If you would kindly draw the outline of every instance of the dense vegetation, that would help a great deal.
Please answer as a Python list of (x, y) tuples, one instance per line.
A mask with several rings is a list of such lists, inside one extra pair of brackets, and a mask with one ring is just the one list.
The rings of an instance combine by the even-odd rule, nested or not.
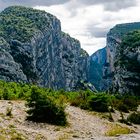
[[(36, 10), (31, 8), (27, 8), (20, 6), (14, 6), (6, 8), (3, 12), (0, 13), (0, 36), (1, 36), (7, 40), (9, 41), (9, 39), (15, 39), (20, 41), (23, 42), (29, 41), (29, 40), (33, 35), (36, 32), (40, 30), (45, 30), (46, 28), (47, 27), (51, 29), (52, 28), (50, 24), (51, 23), (52, 15), (47, 13), (44, 11)], [(45, 16), (46, 15), (48, 16)]]
[(124, 37), (122, 41), (121, 47), (123, 50), (126, 46), (129, 47), (130, 51), (131, 50), (134, 48), (139, 46), (140, 44), (140, 30), (136, 30), (131, 32), (130, 32), (126, 35)]
[(140, 29), (140, 23), (138, 22), (134, 22), (136, 23), (129, 23), (123, 24), (119, 24), (114, 27), (110, 30), (109, 34), (114, 34), (112, 35), (118, 38), (122, 38), (124, 35), (125, 34), (131, 31), (138, 30)]
[(0, 99), (11, 100), (19, 100), (17, 99), (27, 100), (27, 106), (29, 107), (27, 119), (38, 122), (47, 122), (53, 124), (60, 125), (64, 125), (68, 122), (66, 120), (65, 107), (67, 103), (68, 103), (74, 106), (80, 107), (80, 108), (92, 111), (103, 112), (109, 112), (114, 110), (115, 109), (121, 111), (119, 112), (123, 112), (136, 111), (139, 103), (139, 101), (138, 97), (132, 96), (111, 95), (106, 93), (96, 93), (92, 92), (89, 90), (84, 91), (66, 92), (63, 90), (55, 91), (51, 89), (43, 88), (33, 85), (29, 85), (21, 83), (9, 82), (0, 81)]
[(140, 30), (138, 30), (136, 31), (130, 32), (124, 36), (120, 45), (120, 46), (117, 51), (118, 55), (116, 58), (114, 66), (117, 68), (118, 66), (120, 70), (121, 69), (122, 69), (127, 72), (127, 76), (124, 76), (123, 79), (125, 84), (128, 84), (124, 86), (128, 87), (130, 90), (132, 92), (128, 94), (133, 94), (139, 96), (140, 86), (140, 68), (139, 55), (140, 37)]
[(128, 117), (127, 120), (132, 123), (136, 124), (140, 124), (140, 112), (133, 112), (135, 113), (131, 113)]
[(44, 91), (42, 91), (36, 87), (32, 87), (30, 99), (29, 97), (27, 104), (30, 109), (26, 112), (30, 115), (26, 117), (28, 118), (27, 119), (32, 121), (41, 122), (47, 122), (53, 124), (61, 125), (65, 125), (66, 123), (66, 115), (64, 110), (65, 108), (62, 101), (61, 105), (57, 100), (54, 100), (51, 96), (47, 95)]
[[(58, 90), (56, 91), (51, 89), (39, 87), (34, 85), (27, 85), (29, 84), (10, 82), (0, 81), (0, 99), (10, 100), (14, 100), (21, 99), (26, 100), (30, 99), (33, 94), (37, 93), (44, 94), (41, 96), (48, 96), (52, 99), (59, 103), (69, 103), (75, 106), (78, 106), (84, 109), (95, 110), (99, 111), (98, 110), (96, 107), (104, 106), (102, 107), (104, 108), (108, 108), (108, 106), (111, 106), (116, 109), (120, 110), (121, 106), (125, 106), (127, 109), (128, 110), (136, 110), (137, 107), (139, 102), (139, 98), (138, 97), (126, 95), (124, 96), (118, 95), (120, 94), (113, 95), (106, 93), (95, 93), (89, 90), (82, 90), (78, 91), (66, 92), (63, 90)], [(105, 109), (106, 111), (108, 110), (106, 109)], [(36, 88), (36, 92), (35, 91)]]

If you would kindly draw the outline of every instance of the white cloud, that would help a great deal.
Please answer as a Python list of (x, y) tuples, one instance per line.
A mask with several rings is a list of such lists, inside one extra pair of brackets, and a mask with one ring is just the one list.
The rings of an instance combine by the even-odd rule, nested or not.
[(106, 43), (106, 39), (105, 37), (110, 28), (111, 28), (117, 24), (122, 23), (138, 21), (140, 21), (140, 18), (138, 14), (135, 14), (140, 12), (140, 6), (138, 5), (134, 7), (130, 7), (116, 11), (109, 11), (104, 9), (104, 5), (99, 4), (97, 5), (85, 5), (87, 6), (82, 5), (78, 5), (77, 1), (76, 0), (72, 0), (71, 2), (63, 4), (64, 5), (57, 5), (46, 7), (37, 6), (34, 8), (45, 10), (57, 16), (61, 21), (62, 26), (62, 30), (68, 33), (75, 38), (79, 39), (81, 43), (82, 48), (83, 48), (90, 54), (94, 53), (96, 51), (101, 48), (105, 47)]

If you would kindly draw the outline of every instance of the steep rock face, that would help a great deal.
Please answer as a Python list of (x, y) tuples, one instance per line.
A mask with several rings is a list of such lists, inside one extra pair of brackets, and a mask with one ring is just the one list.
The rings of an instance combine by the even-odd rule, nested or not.
[(116, 74), (115, 70), (114, 63), (119, 54), (118, 55), (118, 50), (120, 47), (121, 41), (122, 43), (122, 38), (129, 32), (131, 31), (138, 30), (140, 29), (140, 24), (138, 21), (137, 23), (133, 23), (121, 24), (116, 25), (115, 27), (111, 29), (107, 35), (107, 61), (104, 67), (104, 77), (107, 84), (107, 89), (111, 87), (114, 80), (113, 81), (113, 77), (117, 77), (113, 75), (115, 74), (114, 73)]
[[(126, 93), (130, 92), (130, 88), (126, 88), (128, 87), (124, 84), (127, 83), (120, 77), (123, 75), (125, 76), (130, 74), (131, 75), (125, 68), (123, 69), (116, 65), (116, 67), (114, 64), (117, 58), (118, 60), (120, 56), (120, 48), (122, 48), (122, 45), (121, 45), (123, 37), (129, 32), (131, 31), (138, 30), (140, 29), (140, 24), (139, 22), (137, 23), (133, 23), (121, 24), (117, 25), (113, 28), (110, 31), (107, 35), (107, 62), (105, 67), (104, 68), (105, 73), (104, 77), (105, 77), (108, 84), (107, 88), (111, 86), (113, 82), (113, 90), (117, 92), (124, 93), (124, 92)], [(124, 51), (125, 51), (125, 54), (130, 54), (130, 57), (132, 52), (126, 47)], [(133, 49), (133, 53), (132, 57), (135, 54), (137, 54), (139, 47), (138, 48), (136, 47), (134, 51)], [(132, 41), (131, 39), (130, 41)], [(133, 68), (133, 65), (132, 66)]]
[(117, 51), (117, 54), (115, 58), (114, 65), (114, 73), (113, 88), (114, 92), (118, 92), (122, 94), (140, 95), (139, 93), (140, 89), (140, 31), (138, 30), (139, 31), (134, 31), (129, 33), (123, 38), (121, 43)]
[[(88, 60), (88, 55), (81, 49), (79, 41), (62, 32), (61, 30), (60, 21), (55, 17), (43, 11), (35, 10), (31, 8), (20, 7), (18, 6), (14, 6), (6, 9), (0, 14), (0, 37), (4, 39), (5, 44), (0, 42), (0, 47), (1, 51), (0, 60), (4, 60), (0, 64), (1, 71), (0, 72), (0, 79), (11, 81), (22, 81), (32, 83), (36, 83), (39, 85), (49, 87), (56, 89), (62, 89), (70, 90), (74, 88), (78, 81), (87, 79), (87, 74), (86, 72)], [(6, 53), (4, 57), (3, 51)], [(9, 71), (6, 70), (9, 69)]]
[(104, 73), (103, 69), (104, 70), (103, 68), (106, 63), (106, 57), (107, 59), (106, 51), (106, 47), (104, 48), (99, 50), (90, 56), (89, 60), (90, 62), (88, 74), (88, 81), (94, 85), (97, 90), (103, 90), (107, 87), (105, 87), (105, 82), (103, 78)]
[(0, 79), (6, 80), (9, 81), (11, 80), (19, 82), (22, 81), (27, 82), (27, 78), (21, 70), (21, 66), (17, 63), (14, 60), (11, 54), (10, 53), (10, 47), (8, 43), (2, 38), (0, 36)]

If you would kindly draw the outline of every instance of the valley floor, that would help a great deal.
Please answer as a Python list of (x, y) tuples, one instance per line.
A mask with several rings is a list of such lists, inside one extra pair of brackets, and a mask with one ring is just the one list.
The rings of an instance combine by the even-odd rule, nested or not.
[[(27, 109), (24, 101), (7, 101), (1, 100), (0, 103), (0, 140), (53, 140), (104, 140), (139, 140), (140, 138), (140, 126), (136, 125), (130, 126), (124, 125), (126, 124), (121, 124), (115, 121), (116, 122), (109, 122), (106, 117), (108, 115), (106, 114), (86, 111), (79, 108), (70, 106), (68, 105), (66, 108), (67, 115), (68, 121), (68, 125), (65, 127), (56, 126), (42, 123), (35, 123), (27, 121), (26, 120), (26, 111)], [(116, 127), (122, 129), (120, 128), (125, 128), (132, 131), (133, 133), (135, 130), (135, 133), (122, 135), (118, 135), (114, 137), (111, 137), (107, 136), (108, 132), (116, 128)], [(7, 116), (6, 113), (11, 107), (12, 111), (12, 116)], [(117, 119), (118, 115), (117, 113), (114, 113), (113, 116), (114, 119)]]

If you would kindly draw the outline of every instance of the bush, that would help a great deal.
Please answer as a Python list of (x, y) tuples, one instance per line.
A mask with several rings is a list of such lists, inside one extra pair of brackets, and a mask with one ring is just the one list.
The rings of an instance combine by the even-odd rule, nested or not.
[(94, 93), (91, 93), (91, 92), (87, 90), (88, 91), (84, 91), (80, 90), (82, 91), (77, 92), (76, 96), (71, 100), (70, 101), (72, 106), (76, 106), (81, 108), (82, 109), (89, 110), (89, 107), (88, 100), (91, 95), (92, 94), (93, 96)]
[(128, 110), (128, 106), (122, 102), (120, 101), (119, 101), (117, 106), (117, 110), (127, 113), (130, 112)]
[(94, 111), (103, 112), (108, 112), (108, 108), (109, 104), (108, 96), (104, 94), (99, 94), (91, 96), (89, 100), (88, 99), (89, 108)]
[(131, 96), (127, 96), (123, 98), (123, 102), (126, 106), (127, 104), (128, 110), (132, 111), (136, 111), (138, 106), (138, 102), (136, 97)]
[(127, 118), (128, 121), (135, 124), (140, 124), (140, 112), (136, 112), (138, 113), (135, 112), (133, 113), (131, 113)]
[(31, 96), (27, 101), (27, 106), (28, 104), (29, 110), (27, 112), (29, 116), (27, 116), (27, 119), (32, 121), (39, 122), (45, 122), (58, 125), (66, 125), (66, 115), (64, 111), (65, 107), (59, 104), (56, 104), (54, 100), (45, 93), (44, 93), (36, 87), (32, 87)]
[(88, 110), (89, 109), (87, 101), (81, 98), (77, 98), (71, 102), (72, 107), (73, 106), (80, 107), (82, 109)]
[(123, 112), (128, 113), (130, 111), (136, 111), (138, 106), (138, 101), (136, 97), (130, 96), (116, 96), (112, 101), (112, 106), (116, 109)]

